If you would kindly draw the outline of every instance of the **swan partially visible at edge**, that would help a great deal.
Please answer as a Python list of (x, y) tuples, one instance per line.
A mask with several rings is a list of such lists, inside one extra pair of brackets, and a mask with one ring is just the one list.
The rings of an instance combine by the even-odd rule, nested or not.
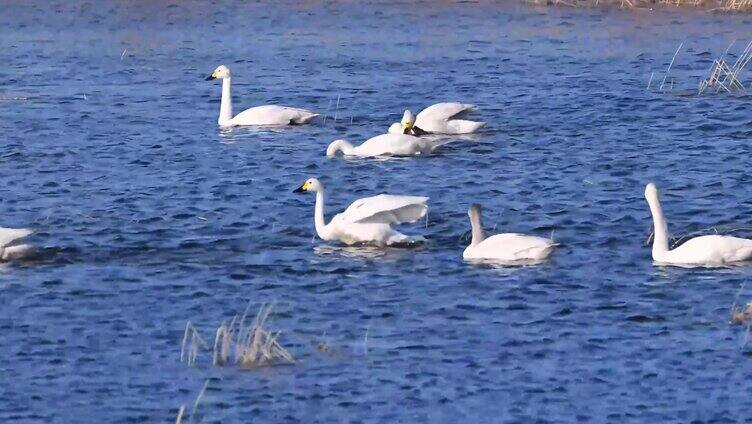
[(26, 255), (31, 250), (31, 246), (24, 244), (13, 245), (13, 243), (32, 234), (34, 232), (29, 229), (24, 229), (6, 228), (0, 227), (0, 261), (9, 261), (19, 259)]
[(752, 240), (732, 236), (716, 235), (707, 235), (692, 238), (672, 250), (669, 250), (668, 239), (668, 228), (659, 199), (657, 187), (653, 182), (646, 185), (644, 194), (650, 209), (653, 220), (654, 234), (652, 249), (652, 258), (656, 263), (670, 265), (715, 266), (752, 260)]

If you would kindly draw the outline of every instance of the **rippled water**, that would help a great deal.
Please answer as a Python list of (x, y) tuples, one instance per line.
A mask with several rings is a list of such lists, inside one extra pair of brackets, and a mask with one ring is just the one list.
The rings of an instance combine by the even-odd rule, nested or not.
[[(651, 219), (642, 194), (646, 181), (658, 183), (674, 235), (715, 226), (752, 228), (752, 178), (749, 174), (750, 96), (692, 95), (700, 78), (734, 38), (748, 38), (751, 18), (695, 12), (621, 12), (464, 3), (342, 3), (262, 4), (183, 2), (11, 2), (0, 11), (0, 177), (3, 226), (33, 227), (37, 258), (0, 270), (0, 422), (173, 422), (180, 404), (192, 405), (206, 379), (210, 382), (198, 409), (207, 422), (445, 422), (548, 421), (639, 422), (738, 421), (752, 416), (751, 367), (741, 328), (727, 325), (729, 309), (750, 268), (694, 269), (656, 268), (644, 243)], [(405, 226), (407, 232), (426, 235), (428, 243), (414, 250), (345, 248), (313, 238), (313, 196), (296, 196), (290, 192), (311, 175), (327, 184), (331, 213), (359, 197), (385, 192), (431, 196), (428, 224)], [(330, 160), (322, 154), (330, 140), (343, 137), (359, 142), (384, 130), (403, 110), (448, 100), (474, 102), (489, 125), (480, 134), (448, 144), (429, 157), (392, 160)], [(270, 324), (299, 363), (243, 372), (235, 367), (212, 368), (206, 349), (193, 369), (178, 361), (184, 324), (191, 319), (210, 343), (219, 323), (253, 303), (278, 302)], [(460, 255), (469, 238), (466, 208), (475, 201), (484, 204), (486, 227), (553, 237), (562, 244), (551, 261), (536, 267), (500, 268), (463, 264)], [(217, 130), (220, 86), (202, 79), (222, 62), (232, 68), (236, 111), (266, 101), (311, 108), (328, 115), (314, 125), (281, 131)], [(656, 92), (676, 47), (685, 42), (665, 86), (663, 94)], [(332, 348), (327, 354), (316, 349), (323, 341)]]

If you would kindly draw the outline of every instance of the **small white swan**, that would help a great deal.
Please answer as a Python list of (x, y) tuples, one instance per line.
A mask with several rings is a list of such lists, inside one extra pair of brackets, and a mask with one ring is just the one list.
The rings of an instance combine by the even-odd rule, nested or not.
[(24, 256), (31, 248), (31, 246), (23, 244), (19, 245), (11, 245), (15, 241), (23, 238), (33, 233), (33, 231), (28, 229), (17, 229), (0, 227), (0, 260), (7, 261), (18, 259)]
[(752, 240), (730, 236), (714, 235), (699, 236), (691, 239), (672, 250), (669, 250), (667, 221), (664, 216), (660, 203), (657, 188), (654, 183), (648, 183), (645, 189), (645, 197), (649, 205), (653, 220), (654, 230), (654, 237), (652, 249), (652, 257), (654, 261), (662, 264), (673, 265), (708, 266), (717, 266), (730, 263), (746, 261), (752, 259)]
[(231, 74), (229, 68), (220, 64), (206, 80), (222, 79), (222, 91), (219, 116), (218, 121), (218, 125), (222, 127), (227, 127), (249, 125), (291, 125), (306, 124), (319, 115), (307, 110), (274, 105), (268, 105), (253, 107), (233, 116), (231, 88)]
[(342, 152), (346, 156), (368, 157), (383, 156), (409, 156), (430, 154), (434, 147), (431, 141), (426, 139), (404, 134), (383, 134), (371, 138), (360, 145), (355, 147), (346, 140), (334, 140), (328, 147), (325, 154), (330, 157), (336, 156), (338, 152)]
[[(454, 102), (436, 103), (423, 110), (414, 118), (409, 110), (405, 111), (401, 123), (395, 123), (390, 126), (388, 132), (393, 134), (408, 133), (415, 135), (421, 135), (426, 133), (445, 134), (466, 134), (473, 133), (485, 125), (485, 122), (479, 122), (466, 120), (462, 119), (477, 109), (473, 104), (465, 104)], [(408, 127), (407, 123), (411, 121), (411, 116), (412, 120)]]
[(535, 236), (512, 233), (497, 234), (486, 238), (484, 234), (481, 219), (481, 205), (473, 204), (468, 211), (472, 229), (472, 238), (471, 243), (463, 252), (463, 259), (477, 259), (498, 261), (508, 263), (527, 263), (546, 259), (552, 252), (557, 245), (550, 240)]
[(385, 194), (359, 199), (352, 203), (345, 211), (334, 216), (327, 225), (324, 220), (324, 187), (317, 178), (311, 178), (293, 192), (297, 193), (316, 192), (316, 198), (314, 216), (315, 229), (319, 237), (324, 240), (338, 240), (347, 245), (362, 243), (373, 244), (379, 246), (407, 244), (423, 241), (422, 237), (407, 236), (398, 232), (391, 228), (391, 224), (398, 224), (406, 222), (414, 222), (424, 217), (427, 211), (427, 197), (411, 196), (399, 196)]

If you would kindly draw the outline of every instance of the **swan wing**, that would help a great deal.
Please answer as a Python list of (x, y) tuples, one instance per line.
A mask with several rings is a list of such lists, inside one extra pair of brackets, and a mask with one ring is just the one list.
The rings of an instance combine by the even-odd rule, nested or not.
[(28, 229), (20, 229), (6, 228), (0, 227), (0, 248), (5, 247), (16, 240), (23, 238), (33, 233), (33, 231)]
[(464, 117), (470, 113), (476, 110), (475, 105), (455, 102), (445, 102), (432, 105), (418, 113), (415, 125), (422, 128), (421, 121), (447, 121), (453, 119), (459, 119)]
[(427, 204), (429, 197), (381, 194), (376, 196), (358, 199), (349, 206), (341, 215), (343, 220), (352, 223), (368, 223), (397, 224), (405, 222), (413, 222), (418, 220), (425, 216), (428, 208)]
[(318, 115), (308, 110), (275, 105), (265, 105), (251, 108), (239, 113), (231, 121), (233, 125), (295, 125), (307, 123)]

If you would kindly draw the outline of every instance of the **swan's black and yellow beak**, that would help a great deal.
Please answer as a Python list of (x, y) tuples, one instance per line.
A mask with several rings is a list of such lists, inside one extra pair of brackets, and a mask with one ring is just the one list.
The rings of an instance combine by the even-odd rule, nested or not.
[(293, 193), (303, 193), (307, 192), (310, 186), (310, 184), (307, 180), (305, 183), (293, 191)]
[(215, 70), (212, 74), (205, 78), (206, 81), (208, 81), (216, 79), (217, 77), (218, 72)]
[(410, 124), (409, 122), (403, 124), (403, 134), (410, 134), (412, 129), (412, 124)]

